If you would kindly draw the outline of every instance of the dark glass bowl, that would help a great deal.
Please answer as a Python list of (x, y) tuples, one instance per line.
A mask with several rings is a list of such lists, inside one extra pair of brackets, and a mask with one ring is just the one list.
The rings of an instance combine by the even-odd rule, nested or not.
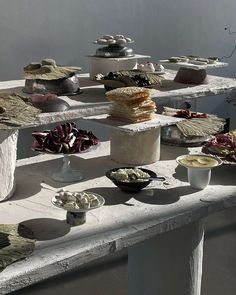
[(157, 177), (156, 173), (150, 170), (138, 167), (120, 167), (118, 168), (114, 168), (106, 172), (106, 177), (107, 177), (119, 188), (123, 191), (126, 192), (132, 193), (136, 193), (140, 191), (144, 188), (151, 183), (152, 180), (148, 180), (150, 179), (141, 182), (139, 181), (135, 182), (137, 181), (127, 182), (119, 181), (115, 179), (111, 176), (111, 173), (116, 171), (119, 169), (126, 169), (137, 168), (149, 174), (151, 178), (152, 177)]
[(68, 110), (70, 107), (70, 106), (67, 102), (63, 100), (58, 98), (59, 99), (45, 101), (39, 102), (32, 102), (33, 105), (38, 108), (41, 109), (42, 112), (60, 112)]

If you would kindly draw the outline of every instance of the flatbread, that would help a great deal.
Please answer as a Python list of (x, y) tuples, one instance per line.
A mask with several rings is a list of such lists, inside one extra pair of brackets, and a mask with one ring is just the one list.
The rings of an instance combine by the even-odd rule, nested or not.
[(40, 63), (31, 63), (28, 65), (24, 67), (24, 78), (28, 80), (55, 80), (59, 79), (66, 78), (77, 73), (77, 72), (81, 70), (81, 67), (69, 66), (60, 66), (56, 64), (55, 60), (51, 59), (45, 59)]
[(117, 121), (129, 123), (138, 123), (151, 120), (155, 117), (153, 116), (155, 115), (151, 114), (146, 116), (135, 118), (128, 118), (122, 117), (111, 115), (110, 115), (106, 118), (111, 119)]
[(112, 106), (109, 112), (109, 118), (120, 121), (130, 123), (136, 123), (145, 121), (153, 119), (153, 115), (156, 111), (156, 104), (152, 100), (150, 96), (151, 93), (149, 89), (141, 87), (124, 87), (122, 88), (118, 88), (110, 91), (106, 93), (108, 99), (113, 102)]
[(137, 87), (133, 86), (135, 87), (125, 87), (117, 88), (107, 92), (106, 93), (107, 98), (113, 100), (124, 100), (122, 99), (130, 100), (140, 98), (144, 98), (142, 97), (148, 98), (150, 95), (150, 90), (146, 88), (142, 87)]
[(109, 113), (111, 116), (116, 117), (122, 117), (127, 119), (136, 120), (146, 118), (150, 118), (150, 114), (151, 116), (154, 112), (153, 108), (147, 107), (139, 108), (137, 107), (132, 109), (123, 107), (119, 105), (113, 105)]
[(26, 258), (31, 255), (34, 249), (35, 245), (35, 240), (33, 234), (31, 230), (25, 226), (21, 224), (0, 224), (0, 272), (9, 265), (19, 260)]
[(150, 100), (151, 99), (140, 102), (139, 101), (131, 104), (131, 103), (128, 104), (124, 102), (117, 102), (112, 104), (115, 105), (119, 105), (120, 107), (132, 109), (138, 108), (140, 109), (145, 108), (149, 108), (156, 111), (156, 105), (154, 101)]

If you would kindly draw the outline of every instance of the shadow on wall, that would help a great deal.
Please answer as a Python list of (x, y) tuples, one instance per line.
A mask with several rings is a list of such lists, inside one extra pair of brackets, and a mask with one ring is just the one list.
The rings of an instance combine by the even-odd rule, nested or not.
[[(20, 130), (19, 135), (17, 147), (17, 159), (21, 159), (29, 157), (32, 157), (36, 155), (34, 151), (31, 148), (33, 138), (31, 134), (34, 131), (52, 130), (56, 125), (56, 123), (46, 125), (29, 128)], [(90, 122), (87, 120), (79, 119), (74, 121), (79, 129), (84, 129), (90, 131), (92, 131), (100, 140), (101, 141), (105, 141), (109, 140), (110, 136), (110, 128), (103, 125), (92, 122)]]

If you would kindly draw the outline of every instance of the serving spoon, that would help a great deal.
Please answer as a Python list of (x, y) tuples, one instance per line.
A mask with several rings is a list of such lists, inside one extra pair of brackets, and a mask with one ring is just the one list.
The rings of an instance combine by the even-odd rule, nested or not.
[(130, 180), (145, 181), (152, 180), (161, 181), (165, 181), (166, 179), (165, 177), (159, 176), (154, 177), (140, 178), (135, 174), (130, 174), (132, 175), (129, 175)]

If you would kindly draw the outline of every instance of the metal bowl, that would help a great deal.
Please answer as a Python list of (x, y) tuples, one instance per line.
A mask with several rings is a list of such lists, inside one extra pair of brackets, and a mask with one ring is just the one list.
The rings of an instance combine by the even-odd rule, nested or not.
[(79, 80), (78, 76), (74, 75), (71, 76), (66, 78), (65, 78), (53, 80), (43, 80), (37, 79), (33, 80), (27, 79), (25, 81), (25, 85), (23, 89), (23, 92), (32, 94), (35, 93), (39, 93), (43, 94), (48, 93), (53, 93), (59, 95), (71, 95), (80, 93), (80, 87)]
[(130, 57), (134, 56), (133, 50), (130, 48), (119, 45), (111, 45), (107, 46), (100, 48), (96, 50), (96, 57), (114, 58), (125, 57)]
[(205, 142), (211, 139), (213, 137), (211, 136), (201, 136), (187, 137), (183, 135), (176, 125), (171, 125), (169, 126), (165, 126), (161, 128), (161, 140), (163, 143), (167, 143), (172, 145), (195, 146), (200, 145)]

